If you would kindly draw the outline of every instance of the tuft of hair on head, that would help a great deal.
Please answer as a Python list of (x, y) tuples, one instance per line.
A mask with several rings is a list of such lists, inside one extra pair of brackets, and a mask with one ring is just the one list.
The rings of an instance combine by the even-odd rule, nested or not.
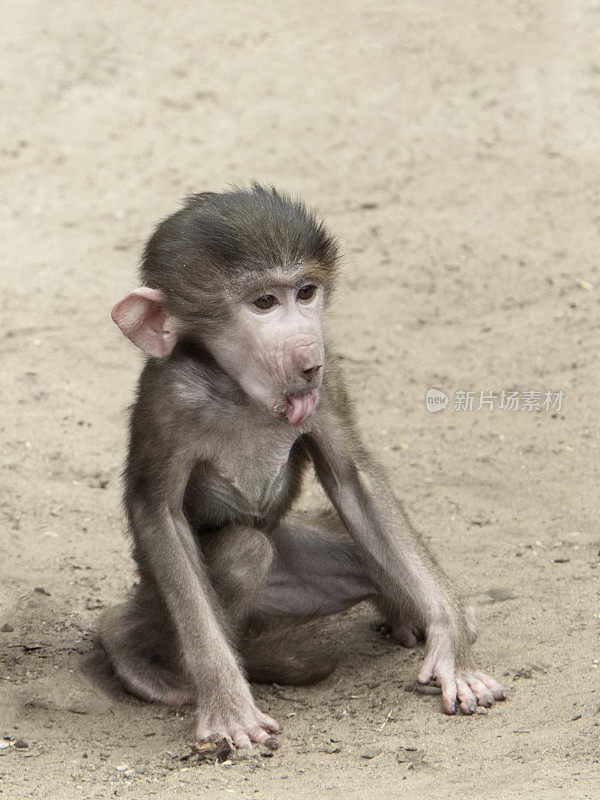
[(222, 193), (206, 192), (190, 195), (184, 202), (183, 207), (160, 223), (146, 246), (141, 269), (144, 284), (163, 291), (171, 313), (184, 319), (202, 314), (206, 318), (217, 317), (227, 309), (222, 290), (224, 283), (234, 284), (275, 269), (306, 267), (314, 278), (323, 284), (328, 292), (333, 288), (338, 256), (336, 240), (303, 202), (279, 191), (272, 186), (266, 187), (254, 182), (248, 190), (235, 186)]

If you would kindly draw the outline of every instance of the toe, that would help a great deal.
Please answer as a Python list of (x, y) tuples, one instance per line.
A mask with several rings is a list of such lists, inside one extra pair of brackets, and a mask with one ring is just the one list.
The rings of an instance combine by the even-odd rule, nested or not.
[(272, 733), (276, 733), (280, 732), (280, 727), (278, 723), (274, 719), (267, 715), (259, 711), (258, 716), (258, 721), (259, 725)]
[(439, 682), (442, 693), (442, 705), (444, 713), (449, 715), (453, 715), (456, 713), (457, 693), (457, 683), (452, 677), (439, 678)]
[(456, 682), (457, 688), (457, 695), (460, 702), (460, 708), (462, 713), (468, 715), (475, 713), (478, 703), (475, 695), (465, 680), (457, 678)]
[(501, 701), (506, 699), (506, 691), (495, 679), (484, 673), (479, 672), (475, 673), (475, 677), (484, 683), (493, 696), (494, 700)]
[(468, 682), (471, 689), (477, 699), (478, 704), (485, 707), (491, 707), (494, 703), (494, 698), (491, 692), (483, 681), (475, 677), (471, 677)]
[(238, 749), (253, 749), (252, 742), (250, 738), (245, 732), (240, 730), (241, 731), (236, 731), (232, 737), (234, 745)]
[(426, 657), (417, 675), (417, 681), (422, 684), (427, 684), (434, 678), (433, 661), (432, 657)]
[(277, 749), (279, 743), (272, 736), (271, 734), (262, 728), (258, 727), (249, 732), (250, 739), (254, 742), (267, 746), (271, 749)]

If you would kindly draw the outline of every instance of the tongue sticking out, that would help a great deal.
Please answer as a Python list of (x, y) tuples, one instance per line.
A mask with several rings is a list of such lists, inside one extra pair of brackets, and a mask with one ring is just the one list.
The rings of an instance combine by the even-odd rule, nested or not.
[(289, 423), (293, 425), (301, 425), (308, 417), (316, 405), (317, 395), (316, 390), (309, 393), (300, 395), (286, 395), (285, 400), (286, 415)]

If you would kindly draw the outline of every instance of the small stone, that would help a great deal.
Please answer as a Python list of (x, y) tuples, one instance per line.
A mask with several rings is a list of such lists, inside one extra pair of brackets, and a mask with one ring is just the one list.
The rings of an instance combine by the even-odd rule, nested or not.
[(25, 741), (22, 739), (17, 739), (14, 743), (14, 747), (18, 749), (25, 749), (29, 748), (29, 744)]
[(1, 632), (13, 632), (14, 628), (9, 622), (3, 624), (1, 628)]
[(377, 748), (371, 748), (373, 749), (368, 749), (362, 752), (360, 756), (363, 759), (367, 760), (371, 760), (381, 755), (381, 750)]
[(51, 593), (41, 586), (38, 586), (34, 588), (34, 592), (43, 595), (47, 596), (51, 596)]

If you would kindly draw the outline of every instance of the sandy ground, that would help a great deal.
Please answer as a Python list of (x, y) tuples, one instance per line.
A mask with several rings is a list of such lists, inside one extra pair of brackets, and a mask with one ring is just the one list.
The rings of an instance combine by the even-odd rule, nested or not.
[[(1, 10), (1, 311), (2, 553), (0, 632), (0, 794), (7, 798), (291, 798), (515, 798), (596, 797), (600, 788), (598, 448), (598, 229), (600, 225), (600, 7), (597, 0), (430, 0), (233, 3), (229, 0), (101, 2), (4, 0)], [(133, 285), (142, 244), (154, 225), (187, 193), (256, 178), (302, 195), (325, 216), (344, 244), (344, 276), (331, 327), (344, 357), (364, 432), (431, 547), (478, 611), (482, 631), (475, 648), (479, 663), (507, 685), (509, 702), (471, 718), (442, 716), (438, 697), (411, 692), (420, 656), (379, 637), (373, 610), (360, 608), (336, 623), (331, 637), (347, 658), (337, 674), (315, 688), (257, 687), (260, 705), (283, 723), (282, 747), (271, 759), (258, 755), (218, 767), (188, 761), (192, 717), (103, 692), (81, 671), (101, 609), (119, 600), (134, 579), (119, 500), (126, 414), (141, 360), (108, 319), (110, 306)], [(494, 392), (564, 392), (561, 410), (454, 410), (455, 392)], [(430, 386), (450, 395), (448, 409), (431, 415), (424, 404)]]

